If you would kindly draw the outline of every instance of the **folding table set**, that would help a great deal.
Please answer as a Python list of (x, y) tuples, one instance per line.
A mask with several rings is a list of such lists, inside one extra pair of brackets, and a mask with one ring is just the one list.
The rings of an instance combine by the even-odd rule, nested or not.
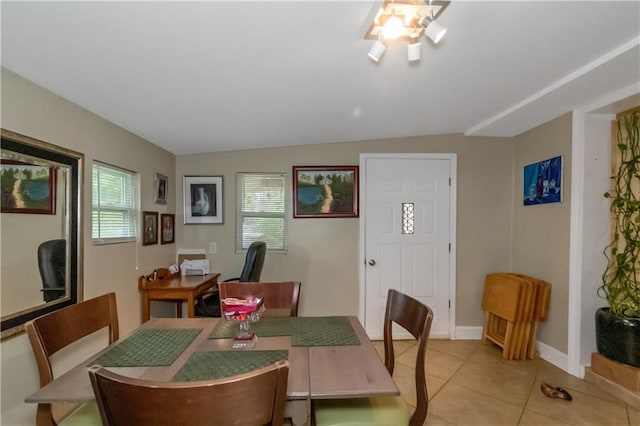
[(486, 276), (482, 303), (482, 307), (485, 312), (485, 320), (482, 337), (483, 342), (491, 341), (503, 349), (502, 355), (504, 359), (513, 360), (534, 359), (536, 352), (536, 343), (538, 322), (543, 322), (547, 320), (551, 289), (551, 284), (543, 280), (520, 274), (510, 273), (491, 273)]

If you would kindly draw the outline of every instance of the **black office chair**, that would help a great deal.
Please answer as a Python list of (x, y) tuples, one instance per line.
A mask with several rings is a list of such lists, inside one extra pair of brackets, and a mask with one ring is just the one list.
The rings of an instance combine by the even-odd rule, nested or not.
[[(230, 282), (234, 281), (243, 282), (259, 282), (266, 254), (266, 243), (261, 241), (254, 241), (249, 247), (247, 251), (244, 265), (241, 273), (239, 277), (231, 278), (223, 282)], [(218, 289), (216, 288), (209, 292), (206, 292), (196, 299), (196, 316), (207, 317), (221, 317), (220, 306), (220, 301)]]
[(44, 301), (49, 302), (65, 296), (66, 290), (66, 240), (62, 239), (55, 239), (41, 243), (37, 250), (38, 265), (43, 284), (42, 292)]

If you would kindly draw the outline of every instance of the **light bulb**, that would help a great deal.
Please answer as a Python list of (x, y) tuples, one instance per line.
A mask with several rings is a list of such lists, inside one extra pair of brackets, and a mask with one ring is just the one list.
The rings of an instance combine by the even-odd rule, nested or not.
[(392, 40), (397, 38), (404, 34), (404, 27), (402, 19), (395, 15), (392, 15), (387, 21), (383, 27), (382, 32), (384, 39), (388, 40)]

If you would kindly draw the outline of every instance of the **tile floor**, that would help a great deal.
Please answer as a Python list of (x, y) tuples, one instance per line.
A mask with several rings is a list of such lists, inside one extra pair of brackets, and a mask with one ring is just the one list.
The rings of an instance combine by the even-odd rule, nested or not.
[[(640, 426), (640, 407), (626, 404), (597, 386), (568, 374), (542, 359), (514, 361), (507, 361), (501, 358), (501, 351), (496, 345), (485, 345), (479, 341), (430, 340), (427, 347), (426, 364), (427, 380), (430, 403), (426, 424), (430, 426), (451, 425), (497, 426), (502, 425), (524, 426), (585, 425)], [(413, 341), (395, 341), (396, 359), (394, 378), (403, 395), (410, 404), (415, 404), (415, 391), (413, 377), (416, 349)], [(546, 397), (539, 389), (542, 381), (567, 389), (574, 399), (570, 402)], [(373, 343), (383, 359), (383, 343), (378, 341)]]

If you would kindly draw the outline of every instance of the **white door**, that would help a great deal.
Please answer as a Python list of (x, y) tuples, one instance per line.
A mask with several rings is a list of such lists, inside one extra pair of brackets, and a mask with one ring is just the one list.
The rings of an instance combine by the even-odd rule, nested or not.
[(452, 188), (453, 174), (455, 170), (455, 155), (401, 154), (376, 155), (363, 154), (361, 158), (362, 180), (364, 239), (361, 245), (364, 249), (364, 291), (360, 291), (364, 298), (364, 322), (367, 333), (373, 338), (382, 338), (383, 325), (388, 288), (394, 288), (413, 297), (428, 305), (435, 313), (430, 335), (436, 337), (450, 337), (450, 295), (453, 289), (454, 271), (451, 255), (454, 224), (452, 211), (455, 207), (455, 192)]

